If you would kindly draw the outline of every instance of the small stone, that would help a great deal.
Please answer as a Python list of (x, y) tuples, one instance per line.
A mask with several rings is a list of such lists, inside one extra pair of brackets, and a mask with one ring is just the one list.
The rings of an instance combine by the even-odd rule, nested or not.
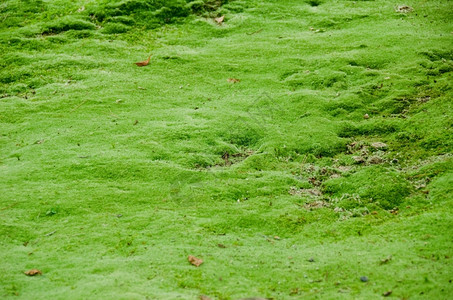
[(387, 297), (391, 295), (392, 293), (392, 291), (390, 290), (384, 293), (383, 294), (384, 297)]
[(363, 118), (365, 119), (369, 119), (369, 115), (368, 114), (364, 114)]
[(370, 279), (366, 276), (361, 276), (360, 279), (362, 282), (368, 282), (369, 280)]
[(310, 262), (315, 262), (314, 258), (311, 258), (307, 260)]

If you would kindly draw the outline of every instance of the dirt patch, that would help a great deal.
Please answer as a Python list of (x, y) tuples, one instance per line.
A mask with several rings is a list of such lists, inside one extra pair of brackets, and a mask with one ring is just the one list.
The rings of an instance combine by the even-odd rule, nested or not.
[(243, 152), (231, 154), (227, 151), (222, 154), (221, 158), (223, 159), (224, 163), (221, 165), (218, 166), (230, 166), (244, 160), (248, 157), (254, 154), (254, 151), (250, 150), (246, 150)]
[(313, 196), (317, 197), (322, 196), (322, 192), (320, 190), (316, 189), (305, 189), (293, 187), (291, 187), (288, 193), (294, 196), (302, 196), (304, 195)]
[(397, 6), (395, 9), (396, 12), (401, 13), (409, 13), (413, 11), (414, 9), (412, 7), (405, 5), (400, 5), (402, 6)]
[(305, 208), (308, 210), (317, 209), (317, 208), (330, 207), (330, 203), (329, 203), (325, 201), (318, 200), (316, 201), (310, 202), (305, 204), (304, 207)]

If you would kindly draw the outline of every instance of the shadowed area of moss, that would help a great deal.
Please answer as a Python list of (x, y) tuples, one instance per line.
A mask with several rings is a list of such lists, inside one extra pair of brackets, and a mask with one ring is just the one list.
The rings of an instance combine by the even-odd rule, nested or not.
[[(197, 299), (203, 294), (212, 299), (237, 299), (249, 297), (326, 299), (377, 298), (386, 295), (404, 298), (446, 299), (453, 291), (451, 282), (452, 256), (452, 78), (453, 72), (451, 3), (447, 1), (413, 1), (405, 7), (386, 0), (367, 1), (217, 0), (25, 1), (6, 0), (0, 6), (0, 253), (3, 262), (0, 277), (1, 298), (46, 298)], [(205, 260), (198, 269), (186, 260), (190, 254)], [(38, 268), (43, 274), (29, 278), (23, 272)], [(134, 65), (153, 54), (145, 68)]]

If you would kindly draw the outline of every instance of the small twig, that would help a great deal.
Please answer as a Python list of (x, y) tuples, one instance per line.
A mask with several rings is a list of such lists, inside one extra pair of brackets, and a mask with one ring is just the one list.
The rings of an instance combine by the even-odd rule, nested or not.
[(253, 35), (261, 32), (262, 31), (264, 30), (262, 29), (260, 29), (256, 31), (251, 33), (245, 33), (248, 35)]
[(15, 202), (17, 203), (14, 203), (8, 206), (1, 209), (0, 210), (1, 211), (3, 211), (13, 207), (17, 205), (19, 203)]
[(76, 110), (81, 106), (89, 100), (87, 99), (86, 99), (83, 101), (71, 110), (70, 112), (74, 112)]
[(50, 236), (54, 234), (55, 232), (56, 234), (56, 230), (54, 231), (53, 231), (44, 235), (45, 236)]
[(6, 14), (3, 18), (2, 22), (6, 20), (9, 16), (9, 14)]
[(111, 109), (109, 107), (110, 115), (112, 116), (118, 119), (119, 119), (119, 116), (113, 113)]

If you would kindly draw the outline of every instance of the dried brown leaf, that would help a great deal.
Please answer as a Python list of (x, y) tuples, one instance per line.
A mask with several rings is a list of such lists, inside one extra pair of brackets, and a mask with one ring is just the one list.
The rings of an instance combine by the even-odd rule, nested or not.
[(140, 67), (148, 65), (150, 61), (150, 57), (153, 55), (150, 55), (147, 60), (139, 62), (136, 62), (135, 64)]
[(203, 262), (203, 260), (199, 258), (194, 257), (196, 256), (189, 255), (188, 257), (188, 261), (193, 265), (197, 267), (199, 267)]
[(239, 79), (233, 78), (229, 78), (226, 80), (230, 83), (238, 83), (241, 81)]
[(217, 24), (221, 25), (223, 23), (225, 16), (222, 16), (214, 19)]
[(37, 269), (33, 269), (29, 270), (23, 273), (26, 274), (24, 275), (31, 276), (42, 275), (42, 271), (41, 271)]

